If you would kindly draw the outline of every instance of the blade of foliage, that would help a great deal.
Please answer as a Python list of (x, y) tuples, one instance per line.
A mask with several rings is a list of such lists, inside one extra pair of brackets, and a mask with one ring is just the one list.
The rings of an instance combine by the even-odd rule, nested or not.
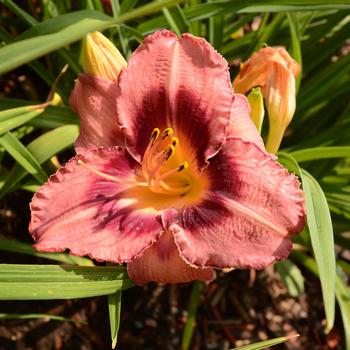
[[(51, 87), (55, 80), (55, 76), (54, 78), (47, 70), (43, 64), (38, 61), (34, 61), (30, 63), (29, 62), (29, 67), (35, 72), (46, 82), (49, 87)], [(57, 93), (61, 96), (62, 99), (67, 105), (69, 100), (69, 96), (65, 89), (61, 86), (61, 82), (59, 80), (57, 83), (56, 89)], [(13, 39), (13, 37), (2, 28), (0, 26), (0, 39), (5, 43), (10, 43)]]
[(119, 267), (87, 267), (67, 265), (22, 265), (0, 264), (0, 300), (25, 300), (64, 299), (81, 298), (104, 295), (109, 295), (133, 286), (133, 282), (129, 279), (125, 268)]
[(112, 344), (112, 350), (116, 347), (120, 323), (121, 301), (122, 292), (120, 291), (117, 292), (108, 296), (108, 303), (109, 313), (110, 325)]
[[(29, 144), (27, 148), (37, 160), (40, 165), (55, 155), (73, 144), (78, 136), (79, 130), (78, 126), (74, 125), (66, 125), (48, 132), (40, 136)], [(0, 190), (0, 198), (4, 196), (6, 193), (14, 189), (19, 182), (27, 175), (27, 171), (18, 163), (11, 170), (5, 182)]]
[(278, 13), (270, 23), (265, 27), (263, 31), (258, 30), (258, 41), (252, 51), (256, 51), (261, 48), (264, 44), (268, 44), (278, 32), (280, 26), (285, 18), (285, 14), (283, 13)]
[(271, 346), (277, 345), (285, 342), (289, 340), (298, 336), (300, 335), (294, 335), (292, 336), (280, 337), (260, 342), (239, 347), (230, 350), (262, 350), (267, 348)]
[(333, 328), (335, 313), (335, 278), (336, 274), (335, 267), (335, 257), (333, 231), (332, 223), (328, 206), (327, 201), (323, 192), (317, 181), (306, 171), (302, 169), (302, 179), (306, 205), (307, 219), (313, 250), (318, 267), (327, 322), (325, 331), (328, 332)]
[[(300, 65), (302, 68), (302, 63), (301, 44), (300, 42), (301, 38), (299, 26), (298, 19), (297, 15), (293, 13), (287, 13), (288, 25), (289, 23), (291, 38), (291, 49), (290, 51), (292, 56)], [(300, 72), (296, 79), (296, 91), (300, 90), (299, 89), (300, 83), (301, 82), (302, 72)]]
[(188, 307), (188, 317), (184, 329), (182, 339), (182, 345), (180, 349), (185, 350), (189, 349), (191, 342), (195, 325), (197, 311), (200, 301), (200, 297), (203, 290), (204, 285), (202, 281), (197, 281), (193, 283), (191, 295)]
[[(63, 125), (72, 124), (79, 125), (79, 119), (77, 115), (69, 108), (61, 106), (48, 106), (39, 115), (29, 120), (27, 123), (33, 126), (40, 128), (44, 128), (53, 129)], [(17, 107), (23, 108), (24, 111), (30, 107), (36, 104), (37, 102), (20, 99), (4, 98), (0, 100), (0, 117), (3, 112), (7, 113), (10, 111), (3, 111), (5, 110), (14, 109), (12, 110), (18, 109)], [(17, 114), (20, 116), (20, 113)]]
[[(22, 9), (21, 8), (21, 7), (16, 4), (11, 0), (3, 0), (4, 5), (8, 7), (12, 11), (16, 14), (17, 14), (19, 18), (23, 19), (28, 25), (33, 26), (34, 26), (39, 23), (36, 19)], [(76, 74), (82, 73), (82, 69), (74, 58), (69, 51), (64, 48), (58, 52), (59, 54), (71, 68), (75, 73)]]
[(20, 126), (34, 118), (40, 115), (44, 110), (44, 109), (39, 106), (26, 106), (5, 110), (0, 112), (0, 135)]
[(343, 324), (345, 336), (346, 349), (350, 349), (350, 290), (349, 286), (347, 286), (342, 277), (338, 274), (336, 280), (336, 296), (338, 304), (340, 309), (343, 322)]
[[(224, 1), (219, 1), (204, 3), (187, 7), (183, 11), (187, 20), (190, 22), (204, 19), (221, 14), (231, 12), (239, 13), (276, 12), (307, 11), (313, 11), (331, 9), (350, 9), (350, 0), (336, 2), (331, 4), (328, 2), (322, 0), (318, 1), (305, 1), (301, 0), (295, 1), (291, 5), (290, 1), (278, 1), (278, 6), (274, 0), (263, 2), (258, 0), (254, 1), (240, 0), (222, 0)], [(138, 30), (145, 34), (149, 33), (153, 30), (166, 27), (167, 22), (163, 15), (143, 22), (139, 25)]]
[(304, 278), (299, 268), (293, 263), (288, 259), (280, 262), (275, 265), (276, 269), (279, 273), (283, 282), (287, 288), (289, 293), (292, 297), (296, 297), (304, 292)]
[(297, 162), (292, 155), (284, 152), (278, 152), (278, 162), (291, 172), (295, 173), (296, 175), (300, 177), (301, 175), (301, 170)]
[(337, 158), (350, 157), (350, 147), (346, 146), (336, 146), (332, 147), (317, 147), (305, 149), (300, 150), (291, 152), (290, 155), (298, 162), (302, 162), (321, 159), (333, 158)]
[(35, 249), (29, 244), (10, 239), (7, 239), (0, 236), (0, 250), (30, 255), (33, 256), (52, 260), (61, 262), (67, 264), (74, 264), (82, 266), (94, 266), (93, 262), (89, 259), (84, 257), (74, 256), (64, 253), (47, 253), (39, 252)]
[[(340, 273), (338, 272), (335, 282), (335, 289), (337, 301), (339, 305), (341, 312), (343, 320), (344, 329), (345, 333), (347, 348), (349, 347), (350, 341), (350, 289), (344, 282), (342, 278)], [(311, 272), (317, 276), (319, 276), (319, 270), (316, 261), (312, 258), (301, 252), (297, 251), (293, 251), (291, 255), (292, 258), (305, 267)]]
[(44, 183), (47, 179), (47, 175), (36, 158), (14, 135), (8, 132), (0, 137), (0, 143), (9, 154), (25, 169), (36, 178), (39, 182)]
[(70, 322), (82, 324), (87, 324), (87, 322), (80, 321), (60, 316), (48, 314), (28, 314), (8, 313), (0, 313), (0, 320), (15, 319), (39, 319), (43, 318), (49, 320), (54, 320), (66, 322)]
[(179, 2), (178, 0), (161, 0), (159, 1), (154, 1), (129, 12), (114, 19), (97, 11), (87, 10), (78, 11), (55, 17), (44, 22), (37, 24), (18, 37), (16, 42), (0, 48), (0, 74), (4, 73), (44, 55), (76, 41), (80, 39), (89, 32), (97, 30), (101, 31), (114, 24), (121, 24), (127, 21), (152, 13), (161, 9), (175, 4)]
[(188, 24), (186, 20), (185, 16), (180, 6), (176, 6), (170, 9), (164, 8), (162, 10), (165, 17), (168, 22), (171, 29), (178, 35), (180, 35), (185, 32), (188, 32)]

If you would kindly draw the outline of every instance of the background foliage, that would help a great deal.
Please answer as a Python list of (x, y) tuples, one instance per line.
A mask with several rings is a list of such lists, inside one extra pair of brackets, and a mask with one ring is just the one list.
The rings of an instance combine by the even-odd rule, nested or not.
[[(78, 119), (69, 106), (69, 96), (75, 78), (82, 70), (79, 62), (80, 40), (86, 33), (95, 30), (103, 31), (118, 47), (126, 59), (147, 34), (162, 28), (171, 28), (175, 33), (189, 32), (206, 38), (228, 61), (232, 78), (237, 74), (240, 63), (263, 45), (285, 46), (302, 67), (302, 72), (297, 80), (298, 92), (296, 114), (285, 136), (279, 156), (280, 163), (300, 177), (305, 193), (308, 224), (300, 236), (295, 238), (295, 248), (291, 258), (275, 266), (292, 297), (304, 292), (304, 271), (309, 270), (320, 278), (326, 319), (325, 332), (331, 332), (335, 318), (342, 318), (344, 333), (343, 348), (350, 349), (350, 289), (348, 285), (350, 270), (349, 254), (350, 244), (349, 228), (350, 212), (350, 81), (350, 15), (350, 1), (296, 0), (245, 1), (157, 0), (152, 2), (139, 0), (105, 1), (96, 0), (62, 1), (42, 0), (37, 2), (0, 0), (1, 8), (0, 47), (0, 67), (2, 92), (0, 103), (0, 198), (10, 197), (22, 191), (34, 192), (72, 152), (71, 148), (78, 134)], [(36, 252), (28, 244), (0, 237), (0, 250), (43, 257), (65, 265), (0, 265), (0, 299), (57, 299), (80, 298), (98, 295), (108, 295), (112, 341), (116, 345), (119, 324), (121, 291), (132, 286), (123, 268), (95, 266), (91, 260), (62, 254), (45, 254)], [(189, 308), (189, 317), (184, 330), (183, 349), (189, 348), (202, 285), (194, 282)], [(23, 84), (27, 98), (21, 99), (11, 95), (11, 88), (8, 84), (13, 73), (18, 71), (33, 77), (34, 85)], [(42, 103), (55, 83), (57, 93), (49, 107)], [(66, 63), (69, 68), (56, 85), (55, 80)], [(258, 349), (267, 347), (264, 343), (243, 349)], [(0, 314), (0, 318), (22, 317), (20, 315)], [(271, 345), (286, 339), (271, 340)], [(266, 121), (262, 130), (265, 136), (267, 127)], [(339, 308), (336, 315), (335, 300)], [(43, 315), (26, 315), (31, 318)]]

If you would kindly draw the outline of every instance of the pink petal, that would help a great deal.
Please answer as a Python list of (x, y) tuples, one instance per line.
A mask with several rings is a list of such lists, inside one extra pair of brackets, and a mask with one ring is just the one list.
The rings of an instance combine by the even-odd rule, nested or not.
[(250, 117), (250, 107), (247, 99), (244, 95), (240, 94), (234, 94), (234, 102), (232, 106), (231, 113), (231, 119), (230, 124), (227, 131), (227, 136), (237, 137), (243, 139), (241, 140), (248, 141), (254, 143), (258, 146), (265, 151), (265, 147), (262, 139), (257, 129), (252, 121)]
[(204, 39), (185, 34), (178, 38), (173, 32), (162, 30), (146, 38), (144, 43), (137, 49), (128, 62), (128, 66), (120, 75), (120, 83), (121, 93), (117, 99), (117, 105), (119, 122), (127, 137), (128, 148), (135, 158), (140, 160), (149, 141), (149, 137), (154, 127), (163, 128), (172, 127), (176, 136), (185, 138), (192, 143), (197, 152), (197, 158), (200, 164), (204, 164), (205, 160), (217, 153), (224, 140), (226, 128), (230, 119), (230, 113), (233, 97), (228, 71), (227, 63)]
[(116, 82), (111, 81), (83, 74), (80, 75), (72, 92), (70, 102), (74, 111), (80, 115), (80, 134), (75, 145), (77, 153), (83, 153), (90, 149), (98, 147), (107, 147), (111, 146), (124, 145), (124, 139), (118, 126), (116, 114), (116, 99), (119, 89)]
[[(88, 255), (92, 258), (99, 260), (106, 260), (119, 263), (129, 261), (159, 239), (163, 229), (160, 218), (157, 212), (139, 204), (140, 198), (132, 194), (135, 189), (128, 182), (135, 180), (135, 172), (138, 165), (124, 150), (115, 147), (97, 149), (72, 159), (54, 175), (50, 179), (35, 195), (30, 205), (32, 216), (29, 229), (36, 242), (36, 248), (40, 251), (47, 251), (51, 252), (69, 250), (75, 255)], [(96, 175), (76, 161), (82, 160), (86, 165), (120, 179), (120, 182), (111, 181)]]
[(164, 232), (160, 239), (160, 240), (147, 250), (128, 264), (128, 273), (130, 278), (139, 285), (142, 285), (148, 282), (153, 281), (161, 283), (183, 283), (195, 280), (210, 281), (215, 278), (215, 271), (210, 268), (203, 268), (193, 267), (189, 265), (180, 257), (178, 249), (175, 244), (173, 235), (169, 232)]
[(254, 144), (230, 137), (224, 145), (219, 154), (214, 157), (206, 171), (211, 180), (211, 188), (207, 194), (207, 198), (200, 204), (195, 207), (183, 209), (180, 213), (173, 210), (164, 214), (163, 219), (166, 228), (174, 233), (175, 241), (182, 255), (188, 263), (201, 267), (219, 267), (254, 268), (261, 269), (274, 262), (286, 258), (290, 252), (292, 246), (290, 236), (301, 231), (305, 222), (303, 195), (296, 177), (289, 173), (276, 162), (274, 157), (264, 152)]

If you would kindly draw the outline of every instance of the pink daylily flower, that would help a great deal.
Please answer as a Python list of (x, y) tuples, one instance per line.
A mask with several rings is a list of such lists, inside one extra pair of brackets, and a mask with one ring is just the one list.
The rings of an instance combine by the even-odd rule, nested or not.
[(179, 38), (170, 31), (162, 30), (146, 38), (144, 42), (134, 53), (116, 83), (85, 75), (80, 76), (72, 95), (73, 108), (80, 114), (82, 128), (77, 145), (78, 155), (57, 171), (35, 195), (31, 204), (32, 215), (30, 229), (38, 250), (53, 252), (69, 249), (72, 254), (87, 255), (96, 260), (120, 263), (126, 262), (130, 278), (140, 285), (148, 282), (175, 283), (196, 280), (209, 281), (216, 277), (214, 269), (233, 268), (263, 268), (288, 256), (292, 247), (291, 236), (301, 231), (305, 221), (303, 195), (296, 177), (279, 165), (274, 156), (266, 152), (262, 141), (249, 116), (249, 109), (245, 96), (232, 93), (226, 61), (203, 39), (185, 33)]

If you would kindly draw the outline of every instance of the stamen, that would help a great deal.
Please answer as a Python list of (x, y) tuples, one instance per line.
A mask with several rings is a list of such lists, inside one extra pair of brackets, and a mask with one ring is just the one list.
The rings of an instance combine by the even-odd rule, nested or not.
[(149, 145), (147, 147), (142, 162), (142, 173), (149, 187), (153, 192), (171, 195), (178, 194), (182, 195), (189, 191), (191, 185), (186, 180), (187, 176), (182, 176), (177, 179), (174, 178), (175, 183), (164, 182), (169, 176), (174, 175), (187, 169), (188, 169), (189, 165), (187, 162), (183, 162), (174, 168), (170, 170), (167, 161), (176, 153), (176, 148), (179, 144), (179, 139), (173, 135), (174, 132), (172, 128), (167, 128), (161, 133), (159, 129), (155, 128), (152, 132)]
[(155, 145), (154, 144), (158, 138), (160, 134), (160, 130), (158, 128), (154, 128), (154, 131), (153, 129), (150, 139), (151, 141), (151, 145)]
[(163, 180), (168, 177), (172, 175), (180, 172), (188, 168), (188, 162), (184, 162), (177, 167), (178, 168), (172, 169), (162, 174), (159, 178), (159, 180)]
[(165, 151), (166, 156), (166, 160), (168, 160), (175, 152), (175, 147), (172, 143), (170, 146), (169, 144), (169, 147), (167, 151)]
[(169, 185), (162, 181), (161, 180), (160, 185), (164, 190), (171, 192), (169, 193), (171, 194), (183, 194), (187, 192), (191, 188), (190, 184), (185, 184), (185, 185), (180, 187), (174, 186)]
[(172, 144), (175, 148), (179, 143), (179, 139), (176, 137), (172, 137), (171, 145)]
[(173, 134), (173, 129), (171, 128), (167, 128), (163, 131), (163, 135), (162, 138), (164, 139), (169, 136), (172, 136)]
[(189, 165), (188, 162), (184, 161), (186, 162), (184, 162), (178, 166), (177, 171), (178, 172), (180, 172), (186, 169), (188, 169)]

